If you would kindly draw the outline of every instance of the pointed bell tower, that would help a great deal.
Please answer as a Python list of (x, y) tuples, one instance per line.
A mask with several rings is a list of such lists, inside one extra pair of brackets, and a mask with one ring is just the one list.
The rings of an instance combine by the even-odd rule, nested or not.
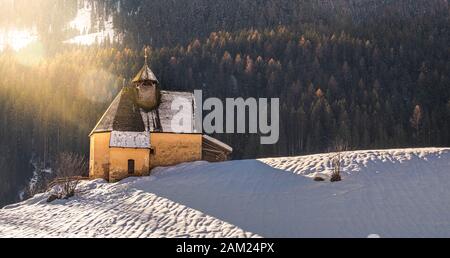
[(134, 86), (137, 90), (137, 99), (136, 101), (139, 106), (146, 111), (153, 110), (159, 106), (161, 94), (160, 93), (160, 87), (159, 82), (154, 74), (148, 65), (148, 49), (149, 48), (145, 47), (145, 62), (142, 68), (134, 78), (132, 82)]

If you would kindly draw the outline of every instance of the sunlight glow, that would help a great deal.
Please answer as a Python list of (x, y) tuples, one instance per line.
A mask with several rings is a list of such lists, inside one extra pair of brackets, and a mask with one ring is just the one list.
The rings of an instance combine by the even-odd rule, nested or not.
[(32, 43), (38, 40), (37, 33), (33, 30), (8, 29), (10, 30), (0, 30), (0, 51), (3, 51), (6, 47), (10, 47), (14, 50), (17, 51), (22, 49)]

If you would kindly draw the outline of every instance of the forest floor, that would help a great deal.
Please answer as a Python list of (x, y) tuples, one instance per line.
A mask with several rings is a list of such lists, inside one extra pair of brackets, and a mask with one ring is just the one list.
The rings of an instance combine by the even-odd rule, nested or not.
[(0, 210), (0, 237), (363, 237), (450, 237), (450, 149), (436, 148), (420, 149), (377, 150), (344, 152), (342, 156), (343, 181), (334, 183), (328, 181), (316, 182), (312, 178), (319, 176), (327, 179), (332, 171), (331, 160), (335, 154), (321, 154), (306, 156), (255, 160), (233, 161), (215, 164), (204, 162), (188, 163), (173, 167), (156, 169), (150, 177), (130, 178), (111, 185), (101, 180), (80, 183), (78, 194), (74, 198), (46, 203), (48, 194), (42, 194), (21, 203), (8, 206)]

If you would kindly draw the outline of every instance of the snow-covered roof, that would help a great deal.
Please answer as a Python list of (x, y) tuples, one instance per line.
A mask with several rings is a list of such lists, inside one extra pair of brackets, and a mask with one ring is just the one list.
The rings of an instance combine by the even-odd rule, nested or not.
[(233, 152), (233, 148), (230, 146), (224, 143), (219, 140), (214, 138), (207, 135), (203, 135), (203, 138), (208, 141), (222, 148), (231, 153)]
[[(154, 118), (157, 117), (159, 124), (160, 128), (151, 128), (150, 124), (150, 131), (172, 132), (179, 133), (196, 133), (196, 130), (194, 128), (195, 123), (194, 118), (195, 104), (194, 97), (193, 93), (185, 92), (177, 92), (161, 91), (161, 102), (157, 110), (151, 111), (149, 115)], [(185, 107), (188, 107), (181, 110), (173, 110), (172, 105), (176, 103), (175, 107), (178, 108), (179, 104)], [(174, 128), (172, 124), (173, 120), (179, 121), (182, 120), (182, 125), (178, 124), (175, 126), (178, 128)], [(140, 112), (144, 115), (143, 119), (144, 123), (149, 120), (145, 120), (145, 112)]]
[[(195, 111), (196, 107), (193, 93), (187, 92), (161, 91), (161, 101), (159, 106), (155, 109), (147, 112), (137, 106), (135, 96), (131, 87), (125, 87), (114, 100), (108, 109), (102, 117), (92, 133), (117, 131), (124, 132), (146, 132), (183, 133), (198, 133), (195, 127)], [(188, 104), (191, 108), (181, 110), (172, 110), (172, 105), (174, 101), (178, 101), (184, 105)], [(180, 132), (178, 128), (172, 128), (172, 121), (182, 119), (184, 126)]]
[(150, 140), (150, 134), (147, 132), (126, 132), (113, 131), (111, 134), (110, 143), (110, 147), (127, 148), (149, 148), (151, 147)]

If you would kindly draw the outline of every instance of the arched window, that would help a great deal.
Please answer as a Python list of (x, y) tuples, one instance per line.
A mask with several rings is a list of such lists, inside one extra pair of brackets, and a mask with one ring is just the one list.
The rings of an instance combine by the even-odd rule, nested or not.
[(128, 173), (129, 175), (133, 175), (135, 172), (135, 160), (130, 160), (132, 159), (128, 160)]

